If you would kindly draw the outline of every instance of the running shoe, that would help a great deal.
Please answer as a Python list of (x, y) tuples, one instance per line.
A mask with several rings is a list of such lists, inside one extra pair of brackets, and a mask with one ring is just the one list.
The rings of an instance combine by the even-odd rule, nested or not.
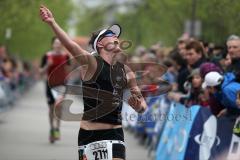
[(56, 140), (60, 140), (60, 133), (59, 129), (55, 129), (53, 133), (54, 133), (54, 139)]
[(54, 129), (51, 129), (50, 132), (49, 139), (50, 143), (54, 143), (55, 141), (54, 133)]

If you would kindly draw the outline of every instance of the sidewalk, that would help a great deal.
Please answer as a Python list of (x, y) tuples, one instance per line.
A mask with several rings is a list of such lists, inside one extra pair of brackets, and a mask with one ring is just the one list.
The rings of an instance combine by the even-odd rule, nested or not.
[[(45, 98), (44, 91), (44, 87), (42, 83), (38, 83), (25, 95), (24, 95), (22, 99), (17, 102), (15, 107), (11, 110), (0, 115), (0, 160), (77, 160), (77, 139), (79, 127), (79, 122), (62, 122), (61, 133), (61, 141), (54, 143), (56, 144), (51, 145), (48, 140), (49, 129), (48, 118), (48, 111)], [(125, 134), (125, 138), (127, 145), (127, 160), (147, 160), (147, 151), (143, 147), (138, 145), (138, 143), (134, 137), (126, 131)]]

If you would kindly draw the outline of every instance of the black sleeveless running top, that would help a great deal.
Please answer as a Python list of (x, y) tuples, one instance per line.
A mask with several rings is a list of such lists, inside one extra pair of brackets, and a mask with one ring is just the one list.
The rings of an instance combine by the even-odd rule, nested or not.
[(118, 62), (114, 65), (110, 65), (99, 56), (98, 55), (94, 55), (97, 61), (97, 69), (91, 80), (82, 82), (84, 108), (84, 112), (82, 120), (86, 120), (88, 121), (105, 123), (119, 125), (117, 124), (122, 124), (121, 114), (122, 106), (123, 89), (126, 88), (127, 82), (126, 73), (124, 68), (124, 64)]

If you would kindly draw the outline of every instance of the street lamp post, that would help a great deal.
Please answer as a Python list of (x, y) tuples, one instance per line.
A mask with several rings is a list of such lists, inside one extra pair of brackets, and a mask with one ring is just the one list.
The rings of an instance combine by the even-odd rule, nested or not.
[(12, 29), (10, 28), (6, 28), (5, 33), (5, 43), (7, 50), (8, 48), (8, 44), (9, 46), (8, 41), (11, 39), (12, 35)]
[(192, 6), (191, 19), (190, 34), (191, 37), (195, 37), (195, 26), (196, 18), (196, 14), (197, 0), (192, 0)]

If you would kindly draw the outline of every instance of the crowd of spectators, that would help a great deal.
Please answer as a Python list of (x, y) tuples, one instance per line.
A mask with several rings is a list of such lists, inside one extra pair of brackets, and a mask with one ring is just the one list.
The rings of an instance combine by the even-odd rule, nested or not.
[[(157, 107), (150, 105), (145, 116), (150, 116), (146, 114), (154, 114), (156, 110), (162, 112), (163, 115), (167, 113), (167, 104), (174, 104), (179, 103), (183, 105), (175, 105), (177, 106), (185, 106), (187, 110), (191, 110), (192, 106), (199, 105), (204, 110), (210, 111), (218, 120), (222, 119), (237, 123), (229, 130), (224, 130), (224, 132), (233, 133), (238, 136), (240, 136), (240, 124), (238, 120), (240, 115), (240, 36), (232, 35), (227, 38), (225, 43), (220, 46), (213, 43), (209, 43), (184, 35), (178, 39), (174, 48), (168, 48), (159, 43), (155, 44), (148, 48), (142, 46), (138, 46), (133, 54), (131, 54), (126, 61), (136, 73), (137, 77), (137, 81), (147, 101), (152, 98), (159, 97), (165, 104), (160, 103)], [(159, 120), (162, 122), (154, 122), (155, 120), (145, 122), (138, 118), (135, 122), (126, 122), (125, 126), (136, 134), (141, 144), (146, 144), (149, 148), (150, 152), (156, 150), (160, 138), (163, 130), (160, 129), (168, 119)], [(149, 130), (150, 127), (153, 131)], [(143, 115), (137, 115), (141, 117)]]
[[(165, 87), (162, 82), (166, 81), (171, 85), (161, 93), (167, 93), (168, 99), (181, 103), (188, 107), (195, 105), (200, 105), (203, 107), (208, 107), (214, 115), (219, 116), (229, 113), (240, 114), (239, 96), (240, 94), (240, 37), (233, 35), (226, 39), (226, 43), (221, 46), (219, 46), (189, 37), (189, 36), (184, 35), (177, 40), (176, 47), (172, 49), (167, 49), (160, 44), (155, 44), (148, 49), (141, 46), (137, 47), (134, 55), (130, 57), (130, 63), (140, 63), (145, 64), (146, 62), (153, 63), (163, 64), (161, 68), (151, 65), (154, 67), (143, 65), (141, 69), (145, 71), (145, 75), (139, 78), (143, 84), (154, 84), (158, 90)], [(152, 91), (152, 85), (150, 91)]]
[(32, 84), (34, 76), (33, 75), (31, 64), (21, 60), (20, 59), (15, 57), (8, 53), (7, 47), (1, 43), (0, 48), (0, 111), (5, 109), (8, 106), (12, 105), (17, 100), (20, 95), (26, 91), (28, 87)]

